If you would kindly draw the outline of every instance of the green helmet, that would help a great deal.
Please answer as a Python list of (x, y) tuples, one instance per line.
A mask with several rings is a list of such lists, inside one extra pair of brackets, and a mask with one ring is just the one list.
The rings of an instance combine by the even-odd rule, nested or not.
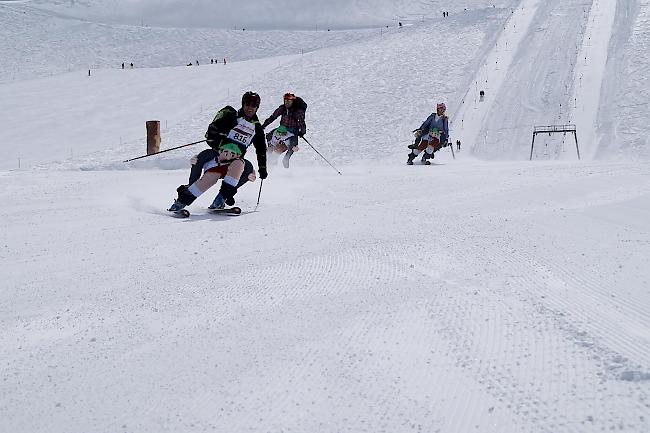
[(221, 145), (219, 148), (220, 151), (229, 151), (234, 153), (239, 156), (242, 152), (238, 145), (234, 143), (228, 143)]
[(286, 126), (282, 125), (280, 125), (277, 129), (276, 131), (279, 133), (283, 134), (287, 132), (288, 132), (288, 128)]

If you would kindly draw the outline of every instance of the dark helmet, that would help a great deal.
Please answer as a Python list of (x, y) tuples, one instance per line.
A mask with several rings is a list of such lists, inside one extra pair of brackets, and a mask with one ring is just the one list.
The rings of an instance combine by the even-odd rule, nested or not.
[(251, 91), (247, 91), (242, 97), (242, 106), (246, 105), (247, 103), (254, 106), (259, 107), (261, 100), (260, 96), (255, 92)]

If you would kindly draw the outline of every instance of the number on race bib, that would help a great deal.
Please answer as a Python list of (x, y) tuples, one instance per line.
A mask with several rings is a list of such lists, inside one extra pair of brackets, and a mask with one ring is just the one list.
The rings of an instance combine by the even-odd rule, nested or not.
[(240, 143), (245, 145), (247, 144), (250, 137), (248, 136), (236, 133), (233, 135), (233, 139), (236, 141), (240, 142)]

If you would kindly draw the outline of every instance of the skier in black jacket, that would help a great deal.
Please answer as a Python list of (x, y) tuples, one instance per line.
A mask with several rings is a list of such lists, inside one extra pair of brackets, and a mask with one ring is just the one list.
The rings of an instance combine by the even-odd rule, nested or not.
[(204, 151), (195, 157), (191, 172), (189, 185), (182, 185), (177, 188), (178, 197), (170, 207), (169, 211), (179, 211), (191, 203), (219, 180), (223, 179), (219, 193), (209, 207), (211, 209), (223, 209), (225, 204), (233, 205), (237, 188), (248, 180), (255, 181), (255, 174), (251, 164), (243, 159), (248, 147), (253, 144), (256, 151), (260, 178), (265, 179), (267, 175), (266, 164), (266, 149), (264, 131), (256, 114), (260, 104), (260, 96), (254, 92), (246, 92), (242, 97), (242, 109), (236, 110), (230, 106), (226, 106), (218, 112), (210, 125), (205, 135), (207, 143), (211, 148)]

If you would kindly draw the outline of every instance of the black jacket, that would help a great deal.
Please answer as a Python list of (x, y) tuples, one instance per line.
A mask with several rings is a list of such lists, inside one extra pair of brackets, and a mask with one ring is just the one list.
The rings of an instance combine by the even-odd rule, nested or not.
[[(244, 117), (244, 112), (240, 108), (239, 112), (230, 106), (226, 106), (218, 112), (210, 125), (205, 135), (208, 145), (217, 151), (221, 145), (233, 141), (227, 138), (228, 133), (237, 125), (238, 119)], [(256, 114), (250, 121), (255, 124), (255, 132), (252, 142), (255, 148), (257, 156), (258, 167), (266, 167), (266, 145), (264, 131)], [(246, 152), (247, 148), (239, 143), (235, 143), (242, 150), (242, 159)]]

